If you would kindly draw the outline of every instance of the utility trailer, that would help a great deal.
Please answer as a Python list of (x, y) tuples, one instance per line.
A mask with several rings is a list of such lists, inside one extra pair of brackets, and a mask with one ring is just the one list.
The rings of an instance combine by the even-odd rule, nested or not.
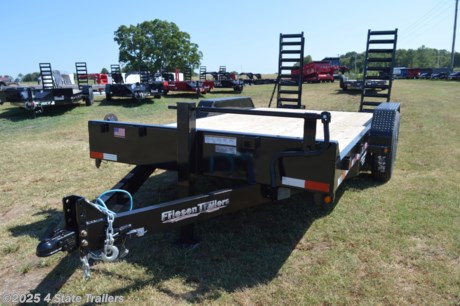
[(56, 83), (56, 71), (53, 71), (50, 63), (39, 63), (40, 75), (42, 86), (38, 87), (33, 86), (29, 87), (24, 87), (20, 86), (16, 87), (9, 87), (0, 91), (0, 98), (1, 104), (4, 102), (9, 102), (14, 105), (25, 108), (27, 110), (33, 112), (34, 116), (39, 113), (43, 112), (45, 107), (49, 107), (61, 105), (72, 105), (84, 101), (87, 106), (91, 106), (94, 102), (92, 87), (89, 85), (83, 85), (78, 88), (74, 88), (70, 86), (63, 85), (59, 86)]
[[(337, 69), (332, 65), (331, 65), (329, 61), (313, 61), (303, 65), (302, 76), (302, 82), (310, 83), (329, 82), (334, 82), (334, 71)], [(299, 72), (298, 66), (291, 70), (292, 78), (297, 79)]]
[[(351, 80), (346, 77), (347, 76), (341, 75), (340, 76), (340, 88), (345, 91), (351, 90), (352, 91), (362, 91), (364, 87), (364, 81), (362, 80)], [(374, 90), (384, 90), (388, 88), (387, 83), (386, 81), (382, 80), (366, 80), (366, 88), (371, 88)]]
[(139, 71), (139, 82), (125, 83), (119, 64), (113, 64), (111, 67), (112, 84), (105, 84), (106, 101), (112, 101), (112, 97), (127, 97), (137, 101), (150, 97), (161, 98), (161, 97), (165, 90), (165, 86), (164, 81), (151, 78), (150, 74), (146, 68), (141, 67)]
[(205, 94), (212, 89), (214, 84), (210, 84), (209, 82), (197, 81), (192, 81), (192, 68), (186, 69), (182, 81), (180, 77), (181, 75), (179, 69), (176, 69), (174, 73), (168, 72), (163, 73), (163, 78), (167, 81), (168, 85), (164, 92), (164, 95), (167, 95), (169, 91), (178, 92), (190, 92), (195, 94), (199, 98), (201, 94)]
[(235, 74), (227, 72), (225, 66), (220, 66), (218, 72), (207, 72), (205, 65), (200, 68), (200, 80), (206, 80), (206, 75), (211, 75), (213, 78), (213, 82), (214, 88), (232, 88), (235, 92), (240, 93), (243, 91), (244, 85), (244, 80), (237, 80)]
[(248, 77), (245, 79), (241, 79), (239, 80), (244, 82), (242, 83), (245, 85), (257, 85), (274, 84), (276, 81), (276, 79), (264, 79), (260, 73), (243, 72), (238, 74), (240, 75), (238, 76), (244, 76)]
[[(89, 277), (88, 259), (112, 261), (127, 254), (124, 243), (128, 240), (172, 229), (180, 229), (180, 238), (183, 243), (194, 243), (193, 224), (202, 220), (272, 201), (286, 199), (299, 192), (310, 192), (314, 194), (315, 204), (327, 207), (333, 205), (336, 192), (344, 180), (358, 175), (364, 171), (370, 171), (375, 179), (386, 182), (391, 178), (397, 149), (400, 117), (400, 103), (388, 102), (380, 104), (372, 113), (364, 112), (316, 111), (300, 109), (284, 109), (254, 108), (251, 98), (246, 97), (233, 97), (201, 101), (198, 105), (188, 102), (180, 102), (172, 108), (177, 110), (177, 123), (162, 125), (142, 124), (103, 120), (88, 121), (90, 157), (100, 166), (102, 160), (135, 165), (133, 169), (110, 190), (93, 200), (77, 195), (66, 196), (63, 201), (65, 227), (48, 231), (48, 235), (38, 244), (36, 254), (41, 257), (49, 256), (61, 251), (79, 251), (84, 271), (84, 277)], [(133, 203), (132, 196), (156, 169), (177, 171), (177, 199), (161, 203), (153, 203), (149, 206)], [(213, 177), (228, 183), (222, 188), (201, 193), (194, 192), (193, 183), (199, 177)], [(201, 116), (208, 113), (216, 116)]]

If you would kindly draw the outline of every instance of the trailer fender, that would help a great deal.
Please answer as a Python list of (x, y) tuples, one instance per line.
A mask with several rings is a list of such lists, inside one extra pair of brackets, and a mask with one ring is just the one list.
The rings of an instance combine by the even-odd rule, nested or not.
[(369, 138), (369, 145), (370, 159), (372, 176), (377, 180), (384, 182), (388, 181), (392, 175), (394, 163), (396, 158), (400, 121), (400, 104), (395, 102), (384, 102), (377, 107), (374, 111)]

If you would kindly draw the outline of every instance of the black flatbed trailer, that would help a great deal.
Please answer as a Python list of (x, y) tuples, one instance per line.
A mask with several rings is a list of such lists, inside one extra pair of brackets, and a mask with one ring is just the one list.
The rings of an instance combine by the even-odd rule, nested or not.
[(72, 105), (80, 103), (81, 101), (85, 102), (86, 106), (92, 106), (94, 99), (91, 85), (80, 86), (79, 88), (75, 88), (72, 86), (57, 86), (54, 79), (50, 63), (39, 63), (42, 86), (9, 86), (0, 90), (0, 103), (9, 102), (13, 105), (24, 108), (32, 112), (36, 117), (36, 114), (41, 113), (48, 107), (63, 105)]
[[(342, 75), (339, 77), (340, 81), (340, 88), (345, 91), (349, 90), (354, 91), (362, 91), (364, 87), (364, 81), (362, 80), (351, 80)], [(386, 81), (382, 80), (366, 80), (366, 88), (369, 90), (383, 90), (387, 88), (388, 86)]]
[(119, 97), (130, 98), (137, 101), (150, 97), (161, 98), (161, 97), (165, 90), (163, 81), (157, 81), (150, 77), (150, 73), (146, 70), (141, 68), (139, 71), (140, 78), (140, 82), (132, 83), (125, 83), (122, 76), (120, 66), (115, 64), (116, 65), (111, 65), (112, 84), (105, 84), (106, 101), (112, 101), (112, 97)]
[[(243, 107), (253, 106), (249, 97), (235, 97), (201, 101), (197, 107), (194, 103), (180, 102), (172, 108), (177, 109), (177, 123), (161, 125), (96, 120), (88, 121), (90, 157), (96, 160), (96, 165), (100, 165), (101, 160), (137, 165), (109, 191), (92, 201), (77, 195), (67, 196), (63, 200), (65, 226), (61, 229), (51, 231), (50, 235), (41, 241), (37, 247), (37, 256), (49, 256), (60, 251), (79, 251), (83, 264), (85, 277), (89, 277), (88, 259), (111, 261), (126, 254), (123, 242), (152, 233), (179, 228), (183, 243), (194, 243), (193, 223), (209, 218), (267, 202), (285, 199), (298, 192), (312, 192), (317, 205), (328, 207), (334, 202), (336, 191), (344, 180), (358, 175), (364, 171), (370, 171), (375, 179), (386, 182), (391, 178), (398, 140), (400, 111), (400, 103), (383, 103), (371, 113), (361, 112), (331, 112), (296, 109), (236, 108), (231, 105)], [(177, 199), (171, 201), (119, 211), (111, 211), (117, 207), (127, 207), (133, 204), (129, 199), (156, 169), (177, 171)], [(196, 176), (222, 178), (231, 182), (223, 188), (202, 193), (194, 193), (193, 182)], [(210, 113), (219, 114), (214, 116), (201, 116)]]
[(246, 79), (240, 79), (240, 81), (243, 81), (244, 85), (257, 85), (274, 84), (276, 81), (276, 79), (263, 79), (261, 74), (259, 73), (243, 72), (238, 75), (240, 76), (245, 76), (248, 78)]
[(235, 75), (226, 71), (226, 66), (220, 66), (218, 72), (207, 72), (205, 66), (200, 66), (200, 80), (206, 80), (206, 75), (211, 75), (213, 78), (214, 88), (231, 88), (237, 93), (242, 93), (244, 86), (244, 80), (235, 79)]

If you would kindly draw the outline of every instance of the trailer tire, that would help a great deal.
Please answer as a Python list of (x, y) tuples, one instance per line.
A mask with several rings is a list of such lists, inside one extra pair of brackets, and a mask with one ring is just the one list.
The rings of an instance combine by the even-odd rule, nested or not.
[(392, 175), (394, 164), (396, 157), (398, 140), (400, 123), (400, 118), (399, 113), (397, 113), (394, 122), (392, 133), (392, 138), (390, 147), (390, 151), (387, 155), (381, 154), (376, 154), (373, 156), (372, 163), (371, 171), (373, 178), (377, 180), (382, 182), (386, 182), (390, 180)]
[(90, 106), (93, 105), (94, 100), (92, 96), (93, 95), (87, 95), (85, 98), (85, 102), (86, 106)]
[(109, 113), (105, 115), (103, 119), (105, 121), (118, 121), (118, 119), (116, 115), (112, 113)]

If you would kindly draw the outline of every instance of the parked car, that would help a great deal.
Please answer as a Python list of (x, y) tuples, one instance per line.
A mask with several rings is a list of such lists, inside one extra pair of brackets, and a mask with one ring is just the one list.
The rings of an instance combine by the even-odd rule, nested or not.
[(451, 73), (450, 73), (448, 77), (448, 80), (460, 80), (460, 71), (455, 71)]
[(447, 79), (449, 75), (447, 72), (441, 72), (439, 73), (434, 73), (431, 75), (431, 79)]

